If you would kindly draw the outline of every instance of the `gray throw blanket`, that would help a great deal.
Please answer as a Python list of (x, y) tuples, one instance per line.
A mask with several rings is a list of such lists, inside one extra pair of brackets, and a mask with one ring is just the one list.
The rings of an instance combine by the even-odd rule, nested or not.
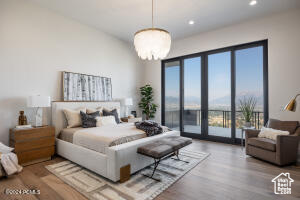
[(161, 126), (157, 123), (153, 121), (149, 120), (144, 120), (146, 121), (139, 122), (135, 122), (135, 124), (136, 128), (141, 130), (145, 131), (145, 132), (147, 136), (148, 137), (160, 134), (169, 130), (167, 127)]

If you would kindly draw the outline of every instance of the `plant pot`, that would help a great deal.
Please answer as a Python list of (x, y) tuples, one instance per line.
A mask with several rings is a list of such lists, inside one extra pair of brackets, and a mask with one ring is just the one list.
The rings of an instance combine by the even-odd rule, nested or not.
[(245, 122), (244, 125), (246, 127), (251, 127), (251, 122)]

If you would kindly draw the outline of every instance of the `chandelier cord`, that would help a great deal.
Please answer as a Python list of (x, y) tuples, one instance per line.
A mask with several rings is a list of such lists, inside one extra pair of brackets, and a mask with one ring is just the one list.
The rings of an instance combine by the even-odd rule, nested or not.
[(153, 23), (154, 25), (153, 20), (154, 22), (153, 11), (153, 0), (152, 1), (152, 28), (154, 28)]

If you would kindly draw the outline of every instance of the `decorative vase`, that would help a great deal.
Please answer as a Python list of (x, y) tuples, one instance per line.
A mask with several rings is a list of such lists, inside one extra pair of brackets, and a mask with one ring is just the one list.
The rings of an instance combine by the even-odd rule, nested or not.
[(244, 126), (247, 127), (251, 127), (251, 122), (245, 122)]
[(19, 112), (20, 114), (18, 121), (18, 125), (27, 125), (27, 117), (24, 115), (24, 111), (21, 111)]

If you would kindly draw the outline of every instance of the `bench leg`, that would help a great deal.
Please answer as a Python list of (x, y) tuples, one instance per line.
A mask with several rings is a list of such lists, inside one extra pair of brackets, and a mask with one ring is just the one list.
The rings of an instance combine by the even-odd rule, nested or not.
[(143, 175), (156, 181), (160, 181), (159, 182), (162, 180), (158, 179), (157, 179), (153, 177), (158, 166), (161, 160), (162, 159), (154, 159), (155, 163), (154, 164), (154, 168), (151, 176), (146, 174), (143, 174)]
[(181, 160), (179, 157), (179, 150), (178, 150), (174, 152), (174, 155), (178, 158), (170, 158), (177, 161), (181, 161), (186, 163), (190, 163), (187, 161)]

